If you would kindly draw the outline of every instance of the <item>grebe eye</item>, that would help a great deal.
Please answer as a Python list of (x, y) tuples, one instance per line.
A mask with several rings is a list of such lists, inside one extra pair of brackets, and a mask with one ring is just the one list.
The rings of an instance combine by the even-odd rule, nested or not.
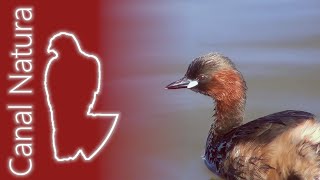
[(204, 75), (199, 75), (198, 78), (199, 81), (205, 80), (207, 77)]

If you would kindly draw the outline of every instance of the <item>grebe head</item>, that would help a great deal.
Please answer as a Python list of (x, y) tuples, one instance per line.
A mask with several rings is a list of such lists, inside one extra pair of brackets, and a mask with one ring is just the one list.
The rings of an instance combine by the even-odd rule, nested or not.
[(217, 101), (222, 97), (220, 96), (228, 92), (236, 90), (245, 90), (245, 84), (242, 76), (230, 59), (218, 53), (209, 53), (209, 54), (196, 58), (189, 66), (185, 76), (181, 79), (170, 84), (165, 88), (170, 89), (176, 89), (187, 88), (200, 93), (214, 97)]
[(181, 79), (170, 84), (165, 88), (170, 89), (176, 89), (187, 88), (205, 95), (212, 97), (216, 102), (215, 113), (214, 134), (223, 134), (229, 131), (229, 130), (238, 126), (242, 123), (243, 119), (246, 97), (246, 84), (242, 76), (230, 59), (218, 53), (209, 53), (209, 54), (196, 58), (189, 66), (185, 76)]

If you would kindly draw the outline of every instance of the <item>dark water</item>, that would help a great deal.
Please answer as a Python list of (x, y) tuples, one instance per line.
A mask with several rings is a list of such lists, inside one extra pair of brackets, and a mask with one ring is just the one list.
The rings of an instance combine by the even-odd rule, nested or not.
[(213, 175), (205, 166), (201, 158), (207, 135), (212, 119), (212, 111), (214, 104), (210, 99), (187, 90), (175, 91), (167, 91), (163, 89), (166, 85), (182, 76), (191, 60), (196, 57), (212, 51), (218, 51), (230, 57), (235, 63), (246, 79), (248, 88), (248, 93), (246, 117), (246, 122), (274, 112), (290, 109), (306, 110), (320, 116), (320, 2), (315, 0), (311, 1), (291, 1), (287, 0), (255, 1), (251, 0), (239, 1), (188, 0), (190, 1), (177, 0), (172, 2), (167, 1), (161, 5), (138, 7), (142, 11), (151, 12), (168, 20), (173, 19), (169, 27), (163, 27), (164, 31), (174, 36), (174, 41), (170, 43), (170, 48), (160, 48), (154, 51), (146, 52), (148, 56), (153, 57), (153, 61), (149, 62), (148, 68), (137, 69), (141, 76), (120, 79), (117, 83), (130, 84), (134, 86), (148, 84), (148, 91), (152, 91), (153, 96), (142, 100), (145, 104), (154, 105), (162, 108), (156, 108), (139, 117), (134, 127), (140, 133), (132, 134), (133, 137), (139, 139), (140, 146), (134, 147), (130, 150), (135, 154), (138, 167), (132, 167), (136, 173), (131, 179), (173, 179), (177, 180), (196, 179), (209, 180)]

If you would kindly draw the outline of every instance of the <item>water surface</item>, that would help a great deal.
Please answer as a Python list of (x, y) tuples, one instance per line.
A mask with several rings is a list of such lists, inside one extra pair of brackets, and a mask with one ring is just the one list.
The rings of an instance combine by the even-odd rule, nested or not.
[[(168, 91), (164, 89), (166, 85), (183, 76), (189, 63), (196, 57), (212, 51), (218, 51), (230, 57), (244, 76), (247, 82), (248, 90), (246, 114), (246, 122), (271, 113), (289, 109), (305, 110), (320, 116), (320, 50), (320, 1), (290, 1), (286, 0), (256, 1), (251, 0), (235, 1), (190, 0), (188, 1), (176, 0), (174, 1), (167, 1), (160, 6), (147, 6), (137, 7), (138, 11), (153, 13), (170, 21), (170, 26), (159, 28), (157, 33), (166, 33), (174, 37), (170, 44), (145, 52), (144, 56), (151, 57), (149, 62), (135, 62), (144, 66), (132, 66), (132, 77), (121, 77), (113, 82), (115, 85), (131, 87), (135, 94), (127, 94), (121, 95), (128, 99), (127, 105), (132, 111), (145, 113), (139, 113), (129, 114), (130, 118), (124, 122), (130, 124), (130, 128), (125, 128), (136, 141), (132, 142), (128, 140), (123, 142), (130, 145), (130, 151), (132, 162), (126, 162), (129, 167), (127, 173), (129, 179), (172, 179), (176, 180), (197, 179), (209, 180), (213, 175), (206, 167), (201, 158), (212, 118), (214, 103), (211, 99), (187, 90)], [(134, 91), (134, 87), (146, 87), (142, 89)], [(130, 102), (141, 102), (138, 105)]]

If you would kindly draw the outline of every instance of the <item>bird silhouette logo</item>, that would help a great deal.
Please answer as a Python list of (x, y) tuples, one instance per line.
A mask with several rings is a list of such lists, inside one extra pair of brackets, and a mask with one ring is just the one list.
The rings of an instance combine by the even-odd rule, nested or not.
[[(65, 32), (59, 32), (50, 37), (47, 49), (47, 53), (51, 56), (46, 66), (44, 76), (44, 86), (46, 98), (51, 124), (51, 137), (54, 159), (59, 162), (73, 161), (80, 157), (85, 161), (90, 161), (100, 152), (110, 139), (117, 125), (120, 113), (109, 113), (95, 112), (94, 108), (96, 103), (96, 100), (101, 90), (101, 63), (97, 56), (87, 53), (83, 50), (78, 39), (73, 33)], [(104, 128), (102, 136), (96, 133), (101, 132), (100, 128)], [(109, 124), (104, 127), (103, 124)], [(95, 137), (93, 134), (97, 134)]]

